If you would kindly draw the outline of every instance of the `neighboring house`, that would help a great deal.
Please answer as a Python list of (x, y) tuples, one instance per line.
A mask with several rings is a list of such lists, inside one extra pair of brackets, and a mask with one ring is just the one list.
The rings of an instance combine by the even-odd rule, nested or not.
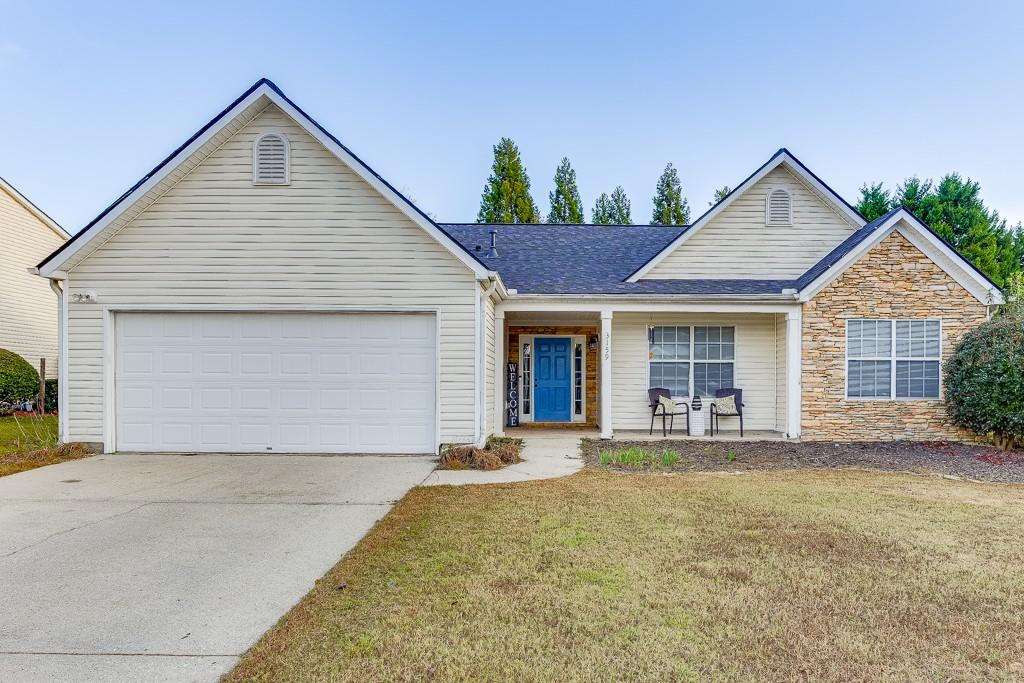
[(48, 283), (29, 273), (30, 269), (65, 242), (69, 236), (58, 224), (2, 178), (0, 178), (0, 347), (16, 352), (38, 370), (41, 358), (46, 358), (48, 378), (57, 377), (58, 337), (57, 298)]
[(1002, 299), (997, 288), (911, 214), (900, 209), (869, 223), (786, 150), (781, 150), (691, 226), (438, 225), (267, 81), (260, 80), (40, 266), (39, 274), (61, 282), (67, 340), (62, 438), (95, 443), (110, 451), (436, 452), (441, 443), (476, 442), (505, 429), (506, 362), (518, 365), (516, 413), (522, 422), (596, 425), (604, 435), (649, 427), (647, 388), (661, 385), (684, 397), (731, 385), (744, 389), (746, 428), (811, 439), (934, 439), (960, 436), (944, 420), (940, 365), (964, 331), (981, 322)]

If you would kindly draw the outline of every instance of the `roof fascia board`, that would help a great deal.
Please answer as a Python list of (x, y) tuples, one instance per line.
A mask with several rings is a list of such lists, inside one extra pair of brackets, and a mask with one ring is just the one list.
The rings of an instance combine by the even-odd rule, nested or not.
[(911, 223), (911, 229), (903, 228), (906, 223), (897, 227), (898, 231), (916, 247), (928, 256), (956, 281), (982, 303), (989, 305), (1001, 304), (1005, 302), (999, 289), (978, 275), (974, 269), (956, 251), (952, 249), (930, 231), (919, 229)]
[(70, 238), (69, 233), (24, 195), (0, 176), (0, 188), (8, 194), (19, 204), (37, 219), (49, 228), (59, 236), (65, 240)]
[(745, 180), (725, 198), (703, 214), (684, 232), (627, 278), (626, 282), (636, 282), (641, 279), (669, 255), (711, 221), (754, 185), (779, 166), (784, 165), (804, 182), (832, 204), (845, 217), (858, 227), (864, 226), (866, 222), (850, 205), (786, 150), (781, 150), (770, 159)]
[(523, 298), (514, 296), (500, 303), (498, 308), (506, 312), (519, 312), (534, 313), (549, 312), (572, 313), (598, 313), (605, 311), (629, 313), (688, 312), (724, 313), (776, 313), (798, 310), (801, 304), (793, 298), (771, 300), (759, 299), (716, 301), (705, 299), (651, 299), (645, 300), (613, 298), (598, 299), (592, 298)]
[(901, 209), (878, 227), (875, 232), (801, 290), (799, 297), (802, 302), (809, 301), (835, 280), (851, 265), (857, 261), (894, 231), (899, 232), (977, 299), (987, 305), (1003, 303), (1003, 298), (998, 288), (988, 281), (952, 248), (928, 229), (909, 211)]
[(278, 106), (314, 138), (399, 209), (405, 215), (438, 241), (471, 270), (478, 279), (487, 279), (489, 270), (410, 202), (291, 101), (266, 79), (260, 81), (226, 110), (216, 117), (186, 144), (176, 151), (131, 191), (122, 197), (86, 229), (84, 233), (77, 235), (61, 249), (53, 253), (39, 265), (39, 275), (46, 277), (59, 270), (108, 226), (161, 182), (185, 160), (204, 145), (247, 108), (263, 97)]
[(266, 94), (262, 86), (252, 90), (219, 116), (214, 125), (209, 125), (186, 145), (179, 149), (150, 175), (147, 179), (121, 198), (97, 220), (92, 223), (84, 232), (76, 236), (63, 251), (56, 252), (39, 266), (40, 276), (47, 277), (53, 272), (60, 269), (108, 226), (115, 221), (140, 199), (157, 186), (183, 162), (215, 136), (229, 123), (242, 112)]

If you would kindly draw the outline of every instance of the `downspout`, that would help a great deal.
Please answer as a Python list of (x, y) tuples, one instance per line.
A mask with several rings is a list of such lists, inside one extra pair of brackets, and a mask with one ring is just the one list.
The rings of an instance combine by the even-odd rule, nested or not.
[(496, 278), (491, 278), (488, 288), (480, 292), (477, 304), (477, 317), (479, 324), (477, 332), (478, 346), (476, 376), (476, 413), (474, 443), (479, 447), (483, 447), (486, 416), (485, 392), (486, 344), (485, 340), (486, 332), (486, 302), (496, 290), (498, 282)]
[(59, 440), (63, 443), (69, 442), (68, 433), (67, 417), (68, 411), (67, 394), (68, 390), (67, 381), (67, 302), (64, 291), (58, 279), (50, 278), (49, 283), (58, 300), (58, 426)]

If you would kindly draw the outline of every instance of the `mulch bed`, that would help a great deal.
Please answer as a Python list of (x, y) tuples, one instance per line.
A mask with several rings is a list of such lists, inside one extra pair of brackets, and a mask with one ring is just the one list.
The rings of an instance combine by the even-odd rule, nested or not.
[(621, 466), (599, 464), (600, 450), (615, 450), (638, 447), (655, 451), (672, 450), (680, 454), (679, 462), (672, 466), (658, 466), (649, 471), (667, 472), (718, 471), (726, 472), (812, 468), (865, 468), (888, 471), (930, 473), (982, 481), (1004, 483), (1024, 483), (1024, 451), (1005, 452), (991, 447), (951, 442), (870, 442), (848, 443), (768, 441), (624, 441), (583, 439), (582, 452), (587, 468), (634, 472), (639, 470)]

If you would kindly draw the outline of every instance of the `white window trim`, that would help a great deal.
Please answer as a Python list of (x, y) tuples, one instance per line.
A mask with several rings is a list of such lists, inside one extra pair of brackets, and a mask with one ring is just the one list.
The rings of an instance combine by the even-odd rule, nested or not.
[[(521, 334), (518, 341), (519, 359), (519, 367), (517, 380), (520, 399), (520, 423), (534, 423), (533, 413), (536, 397), (531, 387), (530, 412), (524, 411), (522, 397), (525, 383), (523, 357), (523, 348), (526, 343), (531, 344), (531, 366), (529, 370), (531, 378), (534, 374), (533, 362), (535, 358), (536, 348), (535, 338), (566, 338), (570, 340), (569, 358), (571, 370), (570, 385), (570, 396), (571, 418), (570, 423), (585, 423), (587, 419), (587, 357), (588, 353), (587, 344), (588, 335), (530, 334)], [(582, 371), (582, 411), (580, 415), (575, 414), (575, 390), (576, 374), (573, 354), (576, 343), (582, 344), (583, 348)]]
[[(278, 129), (271, 129), (263, 132), (253, 141), (252, 148), (252, 184), (260, 186), (274, 186), (289, 185), (291, 180), (290, 175), (290, 141), (287, 135), (282, 131)], [(285, 163), (285, 177), (283, 182), (273, 182), (258, 179), (257, 169), (258, 167), (258, 156), (257, 151), (261, 141), (270, 136), (275, 136), (280, 138), (284, 141)]]
[[(943, 322), (941, 318), (850, 318), (844, 320), (844, 353), (845, 357), (844, 366), (845, 399), (850, 401), (893, 402), (921, 401), (934, 402), (941, 401), (944, 393), (943, 378)], [(849, 363), (851, 359), (849, 353), (848, 324), (851, 320), (889, 322), (891, 326), (890, 331), (890, 355), (885, 357), (858, 357), (851, 360), (876, 361), (883, 361), (890, 362), (890, 395), (886, 397), (873, 397), (849, 396)], [(939, 376), (938, 395), (934, 397), (896, 397), (896, 361), (926, 361), (939, 363)], [(897, 322), (937, 322), (939, 326), (939, 347), (937, 357), (916, 357), (896, 358), (896, 326)]]
[[(793, 195), (787, 188), (775, 186), (777, 187), (769, 187), (765, 196), (765, 227), (784, 226), (793, 226)], [(771, 196), (777, 192), (784, 192), (788, 200), (788, 216), (786, 222), (771, 221), (770, 206)]]
[[(684, 400), (688, 403), (692, 400), (695, 383), (695, 363), (733, 363), (733, 385), (739, 385), (738, 375), (739, 367), (737, 352), (739, 345), (739, 326), (734, 323), (725, 324), (721, 323), (697, 323), (651, 323), (644, 326), (645, 350), (647, 355), (645, 367), (646, 376), (645, 383), (648, 389), (650, 388), (650, 372), (651, 364), (655, 362), (685, 362), (689, 364), (688, 388), (690, 394), (686, 396), (671, 396), (677, 400)], [(690, 343), (689, 358), (684, 360), (676, 360), (656, 361), (650, 357), (650, 329), (659, 327), (690, 327)], [(734, 356), (732, 360), (710, 359), (695, 359), (695, 334), (693, 329), (697, 327), (716, 327), (720, 328), (729, 327), (733, 328), (733, 338)]]

